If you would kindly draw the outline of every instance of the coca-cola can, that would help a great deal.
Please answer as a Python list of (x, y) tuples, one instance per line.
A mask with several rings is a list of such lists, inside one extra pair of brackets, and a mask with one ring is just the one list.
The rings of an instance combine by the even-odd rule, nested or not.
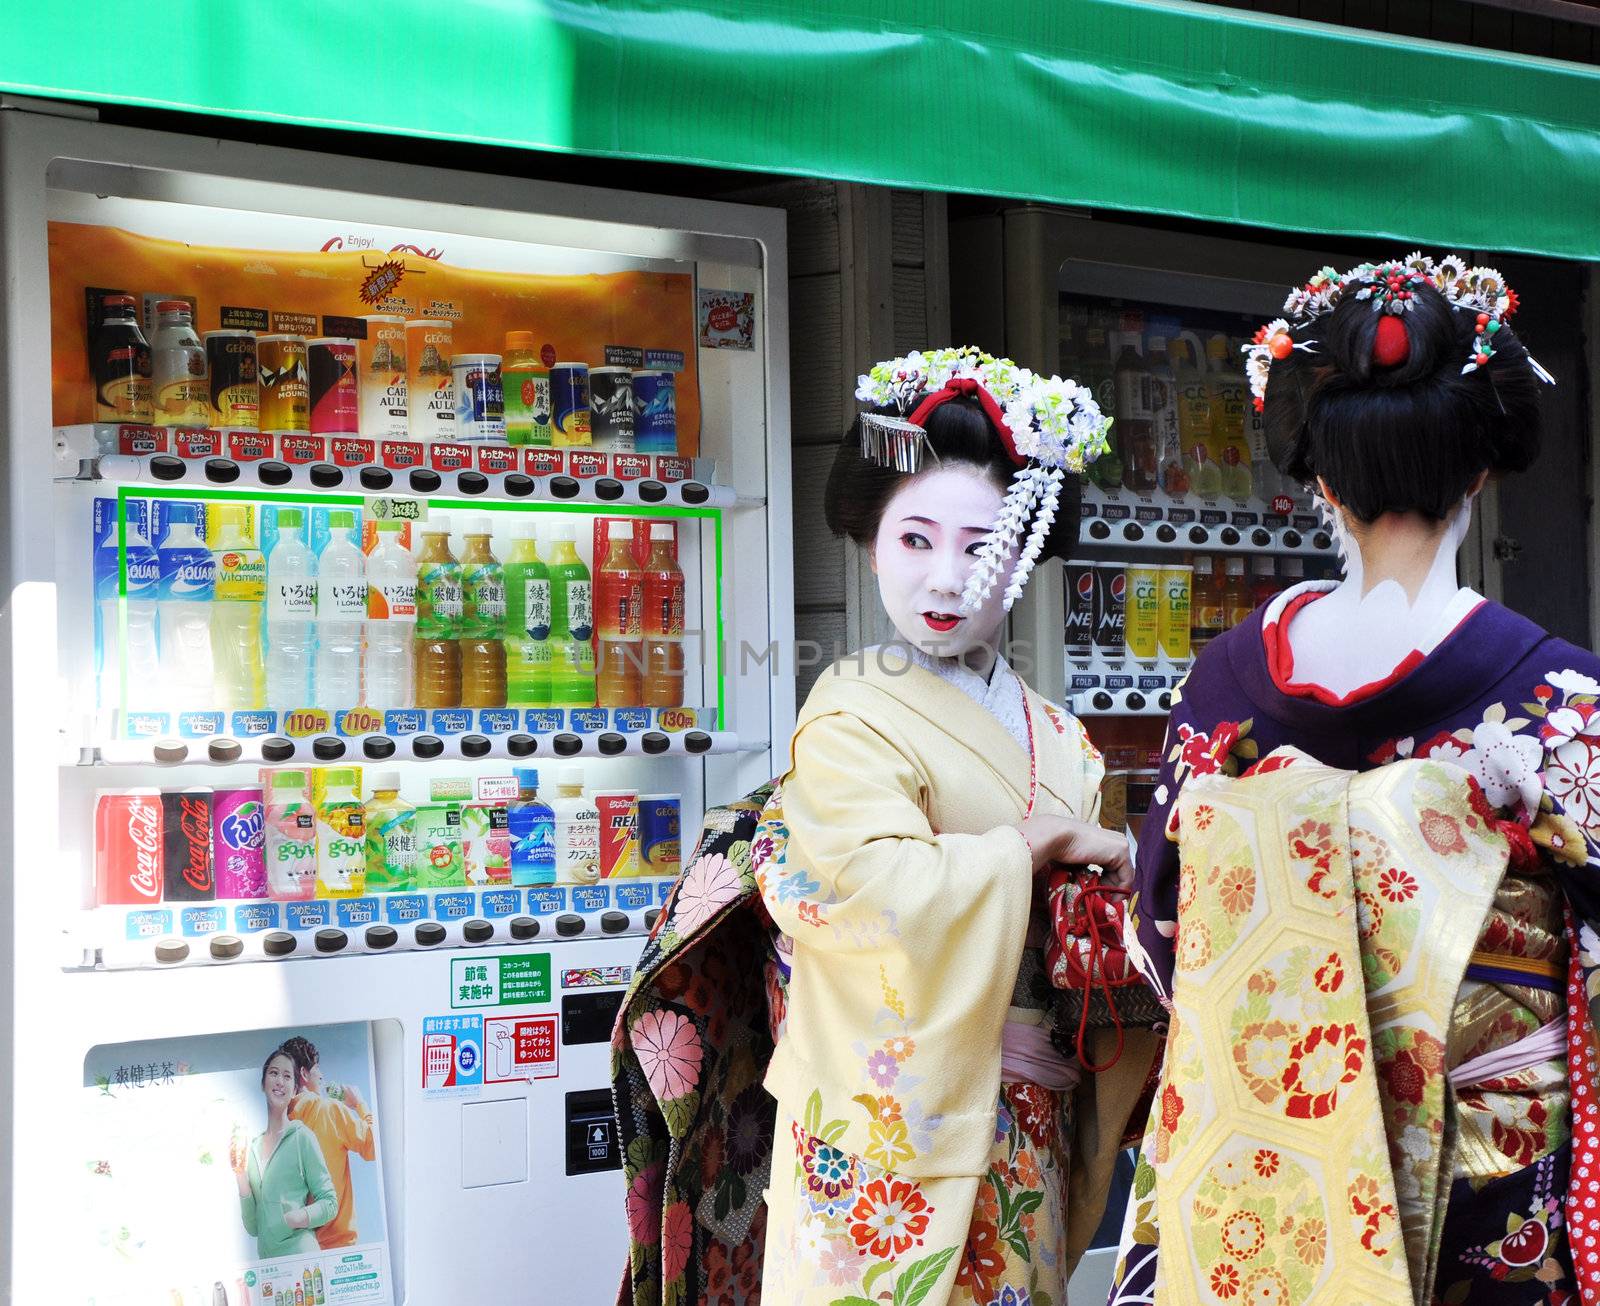
[(162, 833), (163, 815), (162, 794), (155, 788), (100, 794), (96, 806), (96, 902), (101, 905), (153, 905), (163, 901)]
[(206, 788), (192, 788), (179, 791), (164, 791), (161, 795), (162, 813), (162, 863), (164, 896), (167, 901), (193, 902), (214, 900), (216, 895), (211, 843), (213, 790)]

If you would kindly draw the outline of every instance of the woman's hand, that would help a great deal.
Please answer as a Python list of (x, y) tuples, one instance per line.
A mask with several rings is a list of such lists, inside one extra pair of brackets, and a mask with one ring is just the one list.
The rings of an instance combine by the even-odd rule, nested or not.
[(285, 1224), (291, 1229), (298, 1230), (303, 1230), (309, 1227), (309, 1211), (304, 1205), (287, 1210), (284, 1215)]
[(1133, 866), (1125, 835), (1078, 819), (1047, 815), (1036, 815), (1025, 818), (1017, 827), (1028, 842), (1033, 854), (1033, 868), (1036, 874), (1055, 862), (1070, 865), (1094, 865), (1100, 867), (1104, 880), (1109, 886), (1123, 888), (1131, 886)]

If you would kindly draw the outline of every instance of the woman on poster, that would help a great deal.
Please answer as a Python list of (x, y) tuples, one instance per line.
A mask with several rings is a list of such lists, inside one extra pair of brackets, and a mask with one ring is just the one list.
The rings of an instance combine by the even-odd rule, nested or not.
[(316, 1046), (301, 1035), (286, 1039), (282, 1048), (294, 1060), (297, 1090), (289, 1106), (290, 1119), (304, 1124), (316, 1138), (333, 1182), (338, 1207), (334, 1218), (314, 1231), (319, 1245), (326, 1250), (355, 1244), (359, 1239), (351, 1174), (351, 1155), (370, 1163), (376, 1158), (376, 1139), (371, 1111), (353, 1085), (327, 1083)]
[(1600, 1290), (1594, 1204), (1600, 1182), (1590, 998), (1600, 986), (1600, 661), (1459, 584), (1454, 561), (1485, 478), (1526, 469), (1539, 449), (1538, 388), (1549, 380), (1508, 324), (1518, 300), (1495, 270), (1417, 254), (1393, 263), (1319, 272), (1249, 346), (1248, 370), (1278, 466), (1317, 491), (1341, 541), (1346, 577), (1291, 587), (1203, 652), (1174, 704), (1156, 802), (1143, 828), (1129, 922), (1130, 949), (1172, 1013), (1167, 1050), (1125, 1225), (1113, 1303), (1577, 1303)]
[[(1104, 1186), (1087, 1183), (1076, 1209), (1068, 1210), (1068, 1166), (1106, 1161), (1073, 1155), (1075, 1088), (1091, 1107), (1096, 1084), (1051, 1044), (1052, 992), (1043, 967), (1042, 873), (1055, 864), (1097, 865), (1123, 883), (1131, 869), (1126, 839), (1095, 824), (1103, 765), (1079, 722), (1030, 690), (997, 653), (1006, 614), (1038, 558), (1060, 556), (1075, 537), (1075, 511), (1061, 511), (1064, 481), (1104, 448), (1106, 421), (1084, 388), (970, 351), (942, 350), (875, 366), (858, 394), (873, 404), (837, 454), (824, 501), (830, 527), (868, 549), (884, 608), (904, 644), (868, 650), (825, 671), (800, 713), (778, 802), (788, 840), (757, 875), (789, 956), (786, 1018), (765, 1083), (778, 1102), (762, 1292), (781, 1303), (825, 1303), (883, 1293), (932, 1304), (1012, 1302), (1062, 1306), (1071, 1263), (1067, 1222), (1094, 1227)], [(1126, 1113), (1145, 1066), (1131, 1053), (1108, 1079)]]
[(316, 1138), (306, 1125), (289, 1118), (289, 1108), (295, 1092), (296, 1070), (293, 1056), (281, 1046), (271, 1053), (262, 1067), (261, 1086), (267, 1109), (267, 1128), (244, 1146), (236, 1136), (230, 1158), (238, 1186), (241, 1217), (246, 1232), (256, 1239), (258, 1260), (316, 1254), (320, 1248), (314, 1232), (334, 1218), (338, 1208), (333, 1183)]

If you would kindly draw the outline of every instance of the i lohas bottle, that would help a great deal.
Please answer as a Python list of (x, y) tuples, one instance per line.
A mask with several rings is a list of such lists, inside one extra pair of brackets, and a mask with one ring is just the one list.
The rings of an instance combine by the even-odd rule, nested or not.
[(410, 707), (414, 698), (412, 663), (417, 624), (417, 564), (400, 539), (405, 523), (391, 518), (376, 521), (376, 545), (366, 559), (367, 618), (364, 701), (367, 706), (380, 710)]
[[(94, 567), (98, 616), (102, 638), (101, 690), (103, 706), (137, 710), (155, 707), (160, 679), (160, 655), (158, 637), (158, 614), (160, 570), (159, 557), (130, 519), (125, 526), (124, 557), (118, 558), (118, 528), (113, 524), (97, 549)], [(126, 568), (125, 594), (121, 578), (124, 561)]]
[(520, 707), (545, 707), (551, 704), (551, 583), (548, 570), (539, 557), (534, 523), (522, 519), (513, 530), (513, 543), (504, 566), (506, 601), (505, 648), (508, 705)]
[(480, 516), (467, 519), (462, 560), (463, 613), (461, 650), (463, 706), (482, 708), (506, 706), (506, 652), (503, 641), (506, 627), (506, 597), (504, 569), (492, 551), (490, 519)]
[(462, 567), (450, 547), (448, 519), (436, 516), (422, 526), (422, 542), (417, 558), (417, 611), (415, 669), (415, 703), (421, 708), (449, 708), (461, 705), (461, 667), (459, 642), (463, 616)]
[(252, 529), (253, 509), (247, 505), (223, 504), (216, 509), (212, 556), (214, 567), (214, 586), (210, 625), (213, 666), (213, 696), (216, 706), (227, 709), (259, 709), (265, 705), (264, 672), (262, 648), (265, 589), (265, 565)]
[(508, 816), (510, 841), (511, 883), (515, 886), (537, 886), (556, 883), (556, 818), (552, 807), (538, 798), (539, 775), (536, 769), (519, 767), (515, 772), (518, 789), (518, 798), (509, 805)]
[(288, 507), (278, 513), (278, 539), (269, 556), (266, 570), (267, 706), (285, 712), (310, 707), (314, 702), (314, 667), (316, 652), (317, 583), (316, 558), (305, 542), (303, 510)]
[(211, 642), (211, 607), (215, 592), (215, 566), (212, 555), (199, 535), (192, 517), (173, 521), (157, 551), (159, 570), (158, 598), (162, 677), (166, 704), (177, 709), (208, 707), (212, 704), (214, 672)]
[(593, 599), (591, 573), (576, 552), (574, 527), (562, 522), (553, 528), (554, 548), (548, 569), (551, 585), (551, 696), (553, 705), (568, 707), (596, 705), (595, 662), (591, 639), (593, 635)]
[(316, 705), (334, 711), (363, 704), (362, 681), (363, 627), (367, 614), (367, 560), (352, 538), (356, 517), (352, 510), (335, 510), (329, 514), (330, 537), (317, 561), (317, 650), (315, 667)]

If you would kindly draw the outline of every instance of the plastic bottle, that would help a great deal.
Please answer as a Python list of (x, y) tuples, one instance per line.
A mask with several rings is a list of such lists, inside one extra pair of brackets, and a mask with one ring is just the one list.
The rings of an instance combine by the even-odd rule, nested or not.
[(330, 537), (317, 562), (317, 611), (316, 704), (327, 709), (343, 709), (363, 703), (362, 678), (363, 628), (367, 613), (366, 558), (350, 534), (355, 528), (355, 513), (336, 509), (329, 514)]
[[(1135, 493), (1148, 494), (1157, 487), (1157, 463), (1154, 433), (1154, 416), (1151, 401), (1151, 375), (1140, 350), (1140, 332), (1136, 324), (1133, 329), (1125, 329), (1115, 367), (1116, 396), (1115, 427), (1119, 432), (1122, 463), (1122, 485)], [(1128, 321), (1138, 324), (1137, 315), (1128, 315)]]
[(1303, 583), (1305, 579), (1305, 564), (1303, 558), (1287, 557), (1282, 562), (1281, 581), (1279, 591), (1290, 589)]
[[(135, 709), (156, 707), (161, 677), (161, 662), (158, 635), (158, 609), (160, 589), (160, 564), (158, 551), (151, 547), (130, 516), (125, 529), (126, 599), (124, 627), (120, 606), (122, 561), (118, 554), (118, 531), (114, 522), (102, 540), (94, 568), (103, 645), (102, 685), (106, 691), (106, 705)], [(126, 703), (120, 698), (124, 686), (127, 694)]]
[(519, 797), (509, 805), (509, 829), (511, 844), (511, 881), (514, 886), (548, 885), (556, 882), (556, 818), (552, 807), (540, 800), (538, 794), (539, 776), (536, 769), (519, 767), (515, 772)]
[(671, 522), (653, 522), (650, 527), (650, 552), (645, 564), (643, 583), (644, 611), (642, 626), (645, 652), (641, 702), (646, 707), (679, 707), (684, 701), (685, 658), (683, 641), (685, 625), (685, 580), (676, 556), (676, 530)]
[(565, 767), (554, 770), (557, 792), (550, 805), (555, 821), (556, 877), (558, 884), (592, 884), (598, 882), (600, 874), (600, 830), (598, 809), (594, 800), (583, 793), (584, 774), (581, 768)]
[(590, 573), (575, 551), (575, 528), (564, 521), (553, 528), (554, 549), (548, 567), (551, 586), (551, 703), (561, 706), (594, 706), (596, 702), (595, 661), (590, 641), (593, 634), (593, 599)]
[(1209, 380), (1213, 396), (1213, 441), (1221, 471), (1222, 493), (1239, 502), (1248, 502), (1253, 489), (1252, 454), (1245, 430), (1247, 413), (1253, 410), (1248, 383), (1237, 354), (1230, 357), (1226, 336), (1214, 333), (1206, 343), (1211, 374)]
[(210, 625), (216, 573), (212, 557), (191, 519), (173, 521), (158, 549), (160, 656), (165, 703), (174, 708), (204, 708), (212, 705), (214, 673)]
[(410, 707), (414, 697), (412, 662), (417, 623), (417, 564), (399, 539), (405, 523), (392, 519), (379, 519), (376, 523), (376, 545), (365, 560), (367, 615), (364, 703), (378, 710)]
[(281, 769), (268, 773), (265, 786), (265, 851), (269, 898), (279, 901), (304, 901), (314, 897), (317, 879), (317, 835), (315, 813), (309, 792), (309, 774), (302, 769)]
[(278, 538), (266, 563), (267, 706), (283, 712), (308, 707), (315, 703), (313, 677), (316, 649), (317, 583), (316, 558), (305, 542), (303, 510), (288, 507), (278, 512)]
[(220, 504), (211, 513), (212, 551), (215, 578), (210, 626), (214, 676), (213, 699), (217, 707), (233, 710), (265, 707), (265, 680), (262, 647), (266, 578), (264, 558), (256, 544), (253, 528), (253, 509), (246, 504)]
[[(1250, 453), (1252, 488), (1255, 498), (1268, 508), (1275, 497), (1290, 492), (1283, 489), (1283, 481), (1271, 458), (1265, 435), (1263, 417), (1256, 407), (1248, 389), (1248, 379), (1246, 379), (1244, 411), (1244, 437)], [(1236, 365), (1241, 358), (1245, 340), (1238, 338), (1229, 341), (1229, 355)]]
[(1211, 640), (1220, 635), (1225, 627), (1225, 600), (1223, 590), (1223, 578), (1215, 566), (1215, 559), (1209, 555), (1196, 555), (1193, 560), (1194, 570), (1191, 599), (1191, 656), (1197, 656)]
[[(1116, 389), (1112, 346), (1103, 322), (1091, 319), (1085, 331), (1085, 347), (1082, 357), (1082, 383), (1091, 389), (1097, 404), (1105, 415), (1116, 417)], [(1089, 478), (1101, 488), (1114, 489), (1121, 486), (1124, 467), (1117, 425), (1114, 421), (1108, 435), (1109, 450), (1089, 466)]]
[(506, 332), (502, 368), (505, 419), (508, 444), (549, 446), (551, 440), (549, 401), (549, 376), (536, 348), (534, 334), (530, 331)]
[(1198, 337), (1191, 332), (1183, 332), (1169, 343), (1169, 352), (1176, 381), (1179, 435), (1190, 491), (1205, 498), (1213, 498), (1221, 494), (1221, 473), (1212, 454), (1212, 426), (1213, 414), (1210, 391)]
[(632, 707), (642, 703), (643, 650), (642, 646), (643, 572), (632, 552), (634, 529), (631, 519), (612, 520), (607, 527), (607, 553), (596, 573), (594, 583), (594, 613), (597, 644), (596, 663), (596, 702), (604, 707)]
[(1272, 598), (1278, 591), (1279, 587), (1276, 575), (1274, 559), (1270, 554), (1256, 554), (1251, 559), (1251, 600), (1253, 606), (1259, 606)]
[(1188, 476), (1183, 464), (1182, 448), (1178, 425), (1176, 382), (1168, 354), (1167, 337), (1163, 335), (1152, 335), (1149, 345), (1149, 369), (1151, 384), (1152, 436), (1154, 440), (1158, 486), (1171, 495), (1183, 495), (1189, 491)]
[(393, 892), (414, 890), (417, 884), (415, 806), (399, 797), (400, 779), (397, 771), (384, 771), (371, 774), (372, 796), (365, 805), (364, 817), (366, 888), (368, 892)]
[(157, 327), (151, 344), (154, 415), (157, 423), (169, 427), (203, 428), (211, 424), (207, 353), (192, 325), (192, 309), (186, 300), (164, 300), (157, 304)]
[(318, 771), (314, 777), (317, 841), (317, 896), (334, 898), (361, 896), (366, 890), (366, 847), (363, 806), (359, 794), (360, 773), (357, 768), (337, 767)]
[(505, 651), (508, 706), (543, 707), (551, 704), (551, 586), (548, 569), (539, 557), (534, 522), (523, 519), (513, 528), (513, 544), (504, 566), (506, 600)]
[(461, 654), (462, 704), (471, 707), (500, 707), (506, 704), (506, 651), (504, 645), (506, 606), (505, 583), (502, 565), (492, 552), (490, 519), (480, 516), (467, 519), (461, 564), (463, 603)]
[(110, 424), (138, 423), (147, 424), (153, 420), (152, 361), (151, 352), (135, 316), (135, 298), (130, 295), (107, 295), (101, 301), (102, 319), (95, 333), (91, 360), (95, 399), (95, 422)]
[(460, 644), (463, 609), (461, 567), (450, 547), (448, 519), (436, 516), (423, 525), (421, 547), (417, 555), (416, 706), (426, 708), (458, 707), (462, 700)]
[(1225, 577), (1223, 589), (1224, 609), (1224, 629), (1231, 629), (1246, 619), (1253, 610), (1250, 582), (1246, 574), (1246, 559), (1242, 556), (1230, 556), (1225, 559)]

